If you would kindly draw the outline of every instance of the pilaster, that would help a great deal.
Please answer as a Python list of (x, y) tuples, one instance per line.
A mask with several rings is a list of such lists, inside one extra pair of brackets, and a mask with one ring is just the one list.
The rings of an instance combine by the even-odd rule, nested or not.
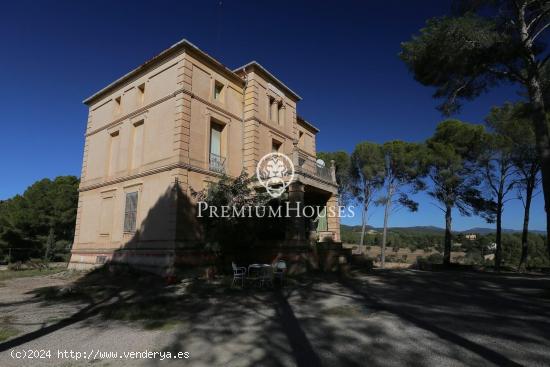
[[(176, 103), (174, 133), (174, 137), (173, 141), (175, 154), (180, 162), (189, 163), (190, 123), (191, 125), (191, 96), (186, 93), (180, 93), (176, 96), (175, 105)], [(178, 73), (177, 78), (178, 88), (184, 88), (191, 91), (192, 81), (192, 64), (183, 54), (178, 61)]]
[[(290, 210), (290, 216), (287, 220), (286, 231), (286, 239), (294, 241), (302, 241), (306, 239), (305, 226), (305, 220), (301, 213), (304, 205), (304, 199), (305, 185), (299, 181), (293, 181), (288, 187), (288, 199)], [(298, 209), (300, 212), (296, 213)]]
[(333, 240), (336, 242), (340, 242), (340, 221), (339, 204), (338, 195), (333, 193), (327, 202), (327, 227), (328, 231), (333, 232)]
[(244, 116), (245, 120), (244, 127), (244, 168), (249, 175), (255, 174), (256, 166), (260, 158), (259, 156), (260, 146), (259, 147), (260, 139), (260, 124), (255, 118), (257, 117), (259, 109), (259, 94), (257, 81), (250, 79), (245, 91)]

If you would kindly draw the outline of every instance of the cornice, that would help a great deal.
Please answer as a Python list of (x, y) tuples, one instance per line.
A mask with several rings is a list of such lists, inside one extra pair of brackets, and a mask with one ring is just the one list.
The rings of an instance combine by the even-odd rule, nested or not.
[(212, 66), (213, 66), (221, 73), (233, 79), (237, 82), (244, 83), (244, 81), (236, 73), (225, 66), (220, 62), (205, 52), (200, 49), (192, 43), (185, 39), (182, 40), (171, 46), (144, 63), (137, 67), (84, 100), (83, 103), (89, 105), (116, 88), (127, 84), (170, 57), (181, 53), (190, 52), (197, 55)]
[(83, 192), (92, 190), (103, 187), (144, 177), (163, 172), (170, 171), (174, 169), (181, 168), (186, 169), (193, 172), (197, 172), (215, 177), (222, 177), (223, 175), (194, 165), (182, 162), (175, 163), (155, 168), (148, 170), (135, 174), (122, 176), (106, 181), (99, 183), (86, 186), (85, 183), (79, 187), (79, 192)]
[(194, 93), (189, 90), (185, 88), (180, 88), (166, 96), (159, 99), (135, 110), (122, 116), (118, 117), (109, 123), (103, 126), (86, 133), (85, 136), (87, 137), (97, 133), (103, 130), (111, 128), (123, 122), (124, 120), (133, 118), (142, 114), (146, 112), (151, 108), (157, 105), (173, 98), (182, 93), (188, 95), (193, 99), (195, 99), (207, 105), (211, 108), (236, 120), (242, 120), (242, 118), (230, 112), (226, 109), (207, 100), (194, 94)]
[[(107, 124), (99, 128), (93, 130), (85, 134), (86, 137), (93, 135), (103, 130), (111, 128), (123, 122), (124, 120), (133, 118), (142, 114), (151, 108), (159, 104), (177, 96), (178, 94), (183, 93), (205, 104), (211, 108), (236, 120), (242, 120), (242, 118), (230, 112), (226, 109), (203, 98), (197, 95), (185, 88), (180, 88), (166, 96), (159, 99), (144, 106), (125, 115), (119, 117)], [(294, 139), (293, 136), (275, 126), (255, 116), (244, 119), (245, 122), (254, 120), (265, 126), (290, 139)]]

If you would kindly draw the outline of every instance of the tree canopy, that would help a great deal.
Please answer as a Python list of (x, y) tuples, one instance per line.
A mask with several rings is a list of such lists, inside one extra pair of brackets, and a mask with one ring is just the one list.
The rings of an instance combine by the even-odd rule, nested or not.
[[(471, 100), (502, 82), (518, 82), (526, 86), (529, 66), (525, 57), (525, 46), (532, 48), (535, 57), (543, 57), (540, 61), (541, 66), (546, 65), (545, 48), (541, 36), (548, 18), (550, 4), (546, 1), (525, 1), (455, 1), (455, 13), (451, 16), (436, 17), (428, 20), (424, 28), (408, 42), (403, 42), (400, 56), (420, 83), (437, 88), (433, 97), (444, 100), (439, 107), (444, 113), (449, 114), (456, 112), (460, 109), (462, 100)], [(526, 45), (518, 30), (519, 22), (514, 22), (518, 17), (516, 6), (525, 6), (528, 13), (523, 16), (531, 27), (529, 40)]]
[(445, 263), (450, 263), (452, 209), (456, 207), (462, 215), (469, 216), (473, 213), (482, 213), (487, 207), (487, 203), (478, 187), (481, 182), (477, 161), (482, 149), (484, 130), (483, 126), (469, 124), (456, 120), (446, 120), (439, 124), (433, 136), (426, 142), (428, 151), (427, 155), (428, 175), (433, 184), (427, 193), (440, 204), (440, 209), (445, 213), (446, 225), (446, 232), (444, 254)]
[(352, 185), (350, 173), (351, 167), (351, 163), (350, 156), (347, 152), (343, 151), (338, 151), (334, 152), (318, 152), (317, 154), (318, 158), (323, 159), (326, 163), (330, 164), (331, 160), (335, 162), (336, 178), (338, 185), (338, 190), (340, 197), (340, 202), (344, 205), (351, 197), (351, 185)]
[[(428, 20), (425, 27), (409, 41), (402, 43), (401, 58), (407, 65), (414, 76), (423, 85), (435, 87), (434, 98), (443, 100), (439, 107), (444, 114), (449, 115), (458, 111), (463, 101), (471, 100), (503, 82), (514, 83), (522, 88), (529, 104), (530, 120), (534, 128), (538, 158), (541, 163), (543, 189), (545, 200), (547, 230), (550, 234), (550, 129), (547, 117), (548, 107), (545, 103), (549, 100), (549, 66), (550, 54), (544, 38), (550, 28), (550, 2), (546, 0), (455, 0), (453, 4), (454, 12), (449, 16), (433, 18)], [(550, 254), (550, 240), (547, 247)]]
[(78, 191), (79, 179), (74, 176), (59, 176), (53, 180), (43, 179), (34, 183), (21, 195), (17, 195), (10, 199), (0, 202), (0, 249), (4, 258), (11, 252), (12, 260), (44, 256), (46, 245), (53, 232), (54, 240), (58, 252), (68, 252), (68, 246), (73, 240), (78, 198)]

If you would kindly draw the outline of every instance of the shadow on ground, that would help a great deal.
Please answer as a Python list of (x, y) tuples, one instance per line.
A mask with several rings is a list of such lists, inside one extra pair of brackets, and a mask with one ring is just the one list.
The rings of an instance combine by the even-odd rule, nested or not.
[[(548, 277), (501, 276), (476, 273), (400, 271), (376, 272), (368, 275), (359, 273), (347, 278), (324, 274), (311, 274), (289, 280), (285, 287), (266, 290), (250, 287), (243, 290), (230, 288), (228, 278), (210, 282), (199, 279), (189, 279), (169, 286), (162, 277), (106, 266), (79, 279), (72, 286), (63, 288), (51, 287), (33, 290), (33, 299), (45, 306), (72, 303), (83, 305), (78, 312), (41, 329), (19, 336), (0, 344), (1, 352), (49, 335), (72, 324), (85, 328), (114, 328), (118, 321), (147, 330), (162, 331), (162, 345), (150, 347), (172, 352), (190, 352), (192, 365), (271, 366), (367, 366), (547, 365), (550, 360), (549, 342), (550, 312), (548, 292), (550, 281)], [(145, 365), (170, 365), (173, 361), (150, 360)]]
[(458, 349), (448, 356), (464, 362), (465, 352), (474, 356), (487, 364), (503, 366), (534, 365), (547, 365), (550, 361), (550, 353), (546, 347), (550, 341), (550, 277), (537, 275), (503, 274), (451, 271), (447, 272), (397, 271), (382, 271), (375, 272), (376, 275), (362, 281), (347, 279), (342, 282), (347, 288), (377, 309), (389, 312), (410, 324), (428, 332)]

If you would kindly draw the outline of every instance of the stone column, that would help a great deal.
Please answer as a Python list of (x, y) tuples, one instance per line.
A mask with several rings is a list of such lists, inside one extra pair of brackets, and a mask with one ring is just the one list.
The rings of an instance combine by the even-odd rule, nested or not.
[(304, 203), (304, 185), (299, 181), (293, 181), (288, 188), (288, 202), (287, 206), (288, 210), (289, 218), (287, 218), (286, 233), (286, 239), (293, 241), (301, 241), (305, 240), (305, 223), (302, 214)]
[(293, 140), (293, 144), (292, 157), (291, 157), (294, 168), (296, 171), (299, 167), (299, 155), (298, 144), (298, 140)]
[(340, 242), (340, 221), (339, 204), (338, 195), (333, 193), (327, 202), (327, 230), (333, 233), (333, 240), (336, 242)]
[(336, 173), (335, 160), (331, 160), (330, 163), (330, 171), (332, 180), (335, 184), (337, 182), (336, 179)]
[(285, 105), (283, 101), (281, 101), (281, 109), (277, 108), (278, 116), (278, 124), (280, 125), (284, 125), (285, 123), (285, 115), (286, 109)]

